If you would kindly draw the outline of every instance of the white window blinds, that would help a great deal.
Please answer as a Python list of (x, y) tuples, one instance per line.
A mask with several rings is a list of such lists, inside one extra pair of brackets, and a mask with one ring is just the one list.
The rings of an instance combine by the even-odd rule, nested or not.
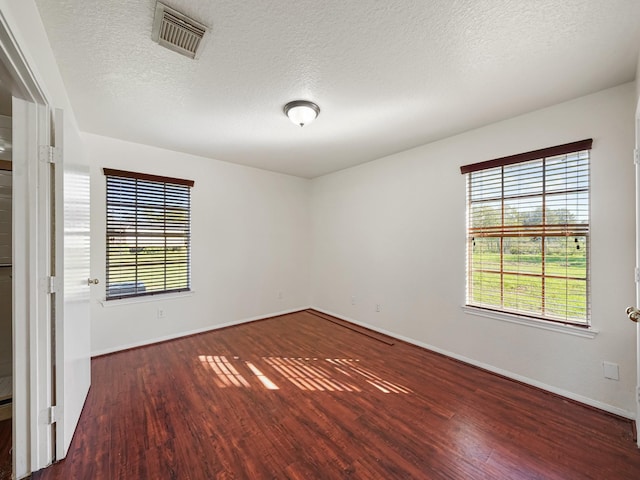
[(107, 206), (106, 299), (112, 299), (190, 290), (190, 189), (193, 181), (108, 169), (104, 169), (107, 188)]
[(588, 326), (590, 315), (589, 291), (589, 156), (592, 140), (578, 142), (462, 167), (461, 171), (467, 175), (467, 305), (508, 312), (564, 323)]

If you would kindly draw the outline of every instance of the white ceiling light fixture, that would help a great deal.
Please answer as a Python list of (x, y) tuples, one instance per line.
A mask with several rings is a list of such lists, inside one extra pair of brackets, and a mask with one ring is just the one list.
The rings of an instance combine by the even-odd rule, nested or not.
[(302, 127), (314, 121), (320, 113), (320, 109), (318, 105), (312, 102), (304, 100), (297, 100), (287, 103), (284, 107), (284, 113), (293, 123)]

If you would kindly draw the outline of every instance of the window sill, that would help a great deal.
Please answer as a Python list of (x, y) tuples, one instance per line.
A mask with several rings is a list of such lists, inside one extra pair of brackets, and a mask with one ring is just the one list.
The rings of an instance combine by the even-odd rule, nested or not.
[(544, 321), (518, 315), (500, 312), (492, 311), (476, 307), (466, 305), (461, 307), (465, 313), (522, 325), (581, 337), (593, 339), (599, 332), (591, 327), (587, 328)]
[(192, 296), (195, 292), (192, 290), (187, 292), (167, 293), (162, 293), (151, 295), (130, 298), (126, 298), (110, 300), (103, 299), (98, 302), (105, 308), (142, 303), (146, 303), (170, 300)]

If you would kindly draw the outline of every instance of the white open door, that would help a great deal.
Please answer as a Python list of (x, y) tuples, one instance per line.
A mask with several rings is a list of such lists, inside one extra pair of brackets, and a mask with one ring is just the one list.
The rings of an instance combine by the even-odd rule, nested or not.
[(56, 276), (64, 278), (62, 282), (57, 282), (55, 298), (55, 389), (56, 415), (56, 459), (60, 460), (65, 457), (74, 434), (91, 382), (90, 343), (89, 290), (88, 282), (90, 271), (90, 187), (89, 167), (84, 156), (80, 150), (81, 142), (78, 137), (71, 142), (63, 142), (64, 119), (62, 110), (56, 110), (54, 124), (54, 144), (57, 159), (55, 165), (55, 215), (56, 219), (55, 238), (55, 264)]
[[(637, 361), (637, 379), (635, 396), (636, 404), (636, 427), (640, 421), (640, 309), (637, 308), (640, 306), (640, 100), (637, 107), (635, 124), (636, 128), (635, 169), (636, 179), (636, 267), (635, 271), (636, 289), (636, 306), (629, 306), (626, 311), (629, 319), (636, 323)], [(640, 446), (640, 435), (636, 435), (636, 440), (639, 448)]]
[(40, 154), (40, 146), (50, 144), (50, 114), (46, 106), (14, 98), (12, 103), (13, 117), (13, 288), (13, 297), (14, 407), (13, 418), (14, 440), (14, 467), (16, 479), (53, 462), (53, 430), (50, 413), (53, 397), (52, 350), (52, 304), (47, 282), (51, 272), (52, 237), (51, 226), (51, 186), (48, 164)]
[(74, 147), (65, 152), (63, 142), (63, 115), (61, 109), (56, 111), (52, 126), (49, 107), (13, 97), (13, 268), (14, 393), (14, 461), (16, 478), (20, 478), (65, 457), (83, 407), (90, 384), (90, 333), (89, 310), (89, 170), (79, 149), (80, 139), (73, 142)]
[[(640, 102), (639, 100), (636, 112), (636, 119), (635, 123), (636, 129), (635, 157), (636, 179), (636, 305), (640, 307), (640, 278), (637, 276), (640, 271)], [(637, 379), (635, 396), (636, 398), (636, 428), (640, 419), (640, 323), (636, 317), (637, 366)], [(640, 447), (640, 435), (636, 434), (638, 447)], [(633, 317), (630, 313), (629, 317), (633, 319)]]
[(65, 457), (90, 386), (90, 331), (88, 278), (89, 274), (89, 167), (80, 149), (82, 142), (74, 128), (68, 129), (65, 135), (62, 111), (57, 110), (51, 123), (51, 102), (41, 85), (45, 80), (36, 75), (13, 32), (11, 26), (17, 23), (13, 13), (23, 14), (21, 8), (12, 9), (12, 2), (3, 2), (0, 11), (0, 80), (13, 96), (13, 199), (12, 203), (13, 239), (13, 350), (14, 354), (13, 397), (13, 434), (14, 478), (21, 478)]

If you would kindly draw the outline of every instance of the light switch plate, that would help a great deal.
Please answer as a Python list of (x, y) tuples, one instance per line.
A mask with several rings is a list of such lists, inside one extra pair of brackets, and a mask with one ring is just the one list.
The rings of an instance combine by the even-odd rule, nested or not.
[(610, 379), (615, 380), (619, 380), (619, 365), (614, 363), (608, 362), (604, 361), (606, 362), (603, 362), (603, 369), (604, 377)]

